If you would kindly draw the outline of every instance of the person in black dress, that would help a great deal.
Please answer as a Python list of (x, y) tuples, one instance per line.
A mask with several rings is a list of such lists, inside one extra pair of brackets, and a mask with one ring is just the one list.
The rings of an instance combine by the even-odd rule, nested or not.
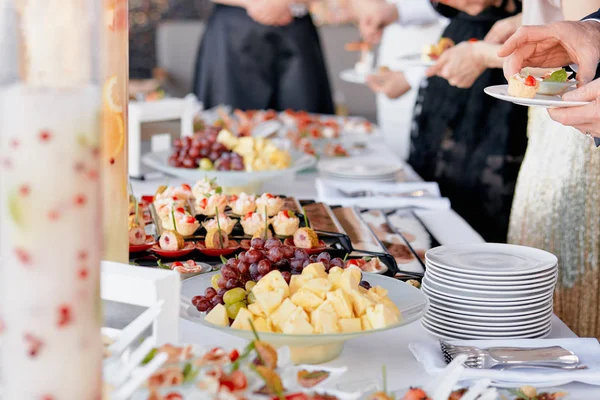
[[(486, 69), (469, 89), (461, 89), (450, 85), (445, 79), (435, 76), (428, 79), (421, 87), (415, 107), (409, 163), (424, 180), (439, 182), (442, 194), (451, 200), (452, 207), (488, 241), (506, 242), (510, 211), (517, 177), (527, 144), (527, 108), (492, 98), (484, 93), (485, 87), (507, 83), (501, 69)], [(520, 6), (507, 7), (507, 2), (498, 7), (489, 7), (474, 16), (438, 5), (438, 10), (452, 19), (442, 36), (451, 38), (455, 43), (476, 39), (482, 40), (495, 22), (520, 12)]]
[(285, 0), (213, 0), (216, 4), (208, 22), (198, 54), (193, 90), (206, 109), (222, 104), (245, 110), (252, 109), (274, 109), (279, 111), (287, 109), (304, 110), (314, 113), (333, 114), (334, 109), (326, 67), (317, 30), (305, 7), (291, 4)]

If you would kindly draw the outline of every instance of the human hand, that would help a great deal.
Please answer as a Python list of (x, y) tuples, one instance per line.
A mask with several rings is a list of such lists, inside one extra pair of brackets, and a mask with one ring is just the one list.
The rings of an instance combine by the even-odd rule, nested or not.
[(589, 133), (596, 137), (600, 137), (600, 78), (590, 82), (573, 91), (565, 93), (562, 97), (564, 101), (590, 101), (590, 103), (584, 106), (564, 108), (556, 108), (548, 110), (550, 117), (554, 120), (564, 125), (572, 126), (584, 133)]
[(381, 70), (374, 74), (367, 77), (367, 85), (376, 93), (383, 93), (389, 98), (394, 99), (398, 98), (410, 90), (411, 87), (403, 72), (399, 71), (392, 71), (388, 69)]
[(283, 26), (292, 22), (293, 18), (290, 8), (289, 2), (284, 0), (254, 0), (247, 2), (246, 9), (249, 16), (255, 21), (264, 25)]
[(450, 85), (461, 88), (468, 88), (472, 86), (475, 81), (487, 68), (485, 61), (483, 49), (479, 42), (462, 42), (443, 52), (435, 64), (426, 71), (426, 77), (438, 76), (447, 80)]
[(439, 3), (446, 5), (472, 15), (476, 15), (480, 13), (485, 9), (491, 6), (499, 6), (502, 2), (502, 0), (439, 0)]
[(507, 78), (519, 72), (525, 67), (539, 67), (554, 68), (572, 64), (578, 64), (577, 80), (584, 84), (591, 81), (594, 77), (600, 56), (600, 23), (593, 21), (562, 21), (543, 26), (524, 26), (518, 29), (516, 33), (506, 41), (498, 52), (498, 56), (506, 58), (504, 64), (504, 73)]
[(351, 3), (352, 12), (358, 23), (359, 30), (364, 41), (371, 44), (376, 44), (380, 42), (383, 33), (383, 29), (387, 26), (398, 20), (398, 12), (395, 5), (383, 0), (353, 0)]
[(498, 44), (503, 44), (509, 37), (513, 35), (522, 24), (522, 14), (517, 14), (517, 15), (500, 20), (493, 25), (491, 29), (485, 37), (484, 40), (486, 42)]

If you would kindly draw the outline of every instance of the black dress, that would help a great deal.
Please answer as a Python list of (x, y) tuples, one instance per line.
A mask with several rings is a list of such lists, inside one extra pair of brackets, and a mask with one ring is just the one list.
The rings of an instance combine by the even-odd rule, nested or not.
[(317, 31), (309, 15), (295, 19), (288, 26), (276, 27), (262, 25), (251, 19), (243, 8), (216, 4), (209, 20), (198, 54), (194, 87), (194, 91), (206, 109), (222, 104), (245, 110), (252, 109), (267, 109), (284, 110), (288, 108), (316, 113), (332, 114), (334, 110), (328, 77)]
[[(484, 87), (506, 83), (502, 69), (488, 69), (478, 78), (470, 89), (460, 89), (452, 86), (444, 79), (437, 77), (429, 78), (420, 89), (415, 108), (409, 162), (425, 180), (438, 182), (443, 195), (451, 199), (452, 207), (488, 241), (506, 242), (510, 211), (517, 177), (527, 144), (526, 130), (527, 126), (527, 108), (492, 98), (484, 93)], [(499, 8), (489, 8), (476, 17), (457, 12), (443, 34), (458, 43), (473, 38), (482, 39), (496, 21), (511, 15)]]

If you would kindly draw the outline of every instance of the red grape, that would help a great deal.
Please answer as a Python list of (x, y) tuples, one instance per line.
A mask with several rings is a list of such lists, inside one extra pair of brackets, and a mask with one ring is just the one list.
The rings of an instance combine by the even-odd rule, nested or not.
[(318, 262), (317, 259), (318, 256), (315, 254), (313, 254), (309, 256), (309, 259), (311, 263), (315, 263)]
[(212, 304), (212, 302), (209, 307), (206, 311), (207, 314), (211, 312), (214, 307)]
[(273, 263), (272, 268), (272, 269), (276, 269), (282, 271), (291, 269), (290, 268), (290, 263), (288, 260), (284, 259), (282, 259), (282, 260), (276, 263)]
[(258, 267), (256, 263), (250, 265), (249, 270), (250, 276), (253, 278), (259, 275), (258, 271)]
[(252, 248), (260, 250), (264, 248), (265, 246), (265, 240), (261, 238), (253, 238), (251, 241), (251, 246)]
[(199, 156), (206, 159), (208, 157), (210, 153), (209, 149), (208, 149), (204, 147), (200, 148)]
[(248, 275), (249, 273), (250, 268), (250, 264), (249, 264), (245, 262), (239, 262), (237, 266), (238, 272), (242, 275)]
[(240, 260), (236, 258), (230, 258), (229, 260), (228, 258), (226, 265), (232, 267), (237, 267), (237, 266), (240, 262)]
[(210, 307), (211, 309), (212, 302), (208, 300), (204, 299), (197, 304), (196, 307), (199, 312), (205, 312), (209, 310)]
[(192, 304), (195, 306), (197, 306), (200, 301), (204, 301), (205, 299), (205, 297), (203, 296), (196, 296), (192, 298)]
[(193, 158), (187, 157), (183, 160), (183, 162), (182, 163), (185, 168), (194, 168), (194, 162)]
[(246, 253), (247, 252), (243, 251), (241, 252), (240, 252), (238, 256), (238, 260), (241, 262), (245, 262), (246, 260)]
[(267, 260), (264, 259), (260, 261), (257, 266), (257, 269), (260, 275), (264, 275), (268, 274), (271, 270), (271, 263)]
[(254, 281), (257, 282), (261, 280), (264, 276), (265, 275), (258, 275)]
[(290, 267), (292, 271), (302, 272), (304, 265), (304, 261), (302, 260), (296, 259), (292, 259), (290, 262)]
[(213, 162), (215, 162), (220, 156), (220, 154), (213, 151), (208, 156), (209, 159)]
[(276, 263), (280, 261), (284, 258), (284, 256), (281, 250), (282, 247), (272, 247), (268, 252), (268, 258), (271, 262)]
[(340, 258), (335, 258), (330, 261), (330, 266), (333, 267), (337, 267), (344, 268), (344, 261)]
[(307, 253), (304, 249), (295, 249), (294, 254), (294, 258), (301, 260), (308, 260), (309, 258), (308, 254)]
[(227, 289), (232, 289), (237, 287), (238, 286), (238, 282), (237, 278), (233, 278), (228, 280), (227, 279), (226, 288)]
[(311, 261), (308, 259), (307, 259), (303, 261), (303, 268), (304, 268), (310, 264), (311, 264)]
[(182, 139), (184, 143), (184, 147), (191, 147), (192, 141), (192, 137), (188, 136), (184, 137), (186, 138), (182, 138)]
[(363, 280), (363, 281), (360, 282), (360, 286), (368, 290), (371, 289), (371, 286), (369, 282)]
[(222, 289), (226, 289), (227, 280), (222, 276), (218, 279), (217, 284), (217, 286)]
[(195, 147), (192, 147), (188, 153), (190, 157), (195, 158), (199, 157), (200, 155), (200, 149)]
[(293, 247), (285, 245), (281, 246), (281, 248), (283, 255), (283, 257), (287, 259), (293, 258), (295, 256), (295, 252)]
[(250, 249), (250, 250), (246, 252), (246, 261), (252, 264), (253, 263), (258, 263), (263, 258), (263, 254), (258, 250), (254, 249)]
[(277, 238), (271, 238), (266, 241), (265, 246), (264, 244), (265, 249), (269, 250), (275, 247), (278, 247), (282, 245), (281, 241)]
[(291, 278), (291, 273), (287, 271), (285, 271), (281, 273), (283, 277), (289, 285)]
[(221, 269), (221, 273), (222, 277), (228, 280), (233, 279), (237, 279), (238, 275), (238, 273), (236, 269), (230, 266), (225, 266)]
[(208, 287), (205, 291), (205, 297), (210, 300), (211, 299), (215, 296), (217, 295), (217, 291), (213, 288), (212, 287)]
[(326, 252), (321, 252), (317, 257), (317, 262), (322, 262), (327, 261), (328, 263), (331, 259), (331, 258), (330, 254)]
[(224, 296), (224, 295), (227, 291), (227, 289), (223, 288), (221, 289), (219, 289), (217, 293), (220, 296)]
[(177, 156), (173, 155), (169, 157), (168, 162), (170, 166), (177, 167), (179, 164), (179, 160), (178, 162)]
[(183, 147), (183, 143), (182, 139), (178, 138), (173, 140), (173, 147), (176, 149), (181, 149)]
[(224, 303), (223, 302), (223, 296), (217, 295), (210, 300), (210, 301), (213, 306)]

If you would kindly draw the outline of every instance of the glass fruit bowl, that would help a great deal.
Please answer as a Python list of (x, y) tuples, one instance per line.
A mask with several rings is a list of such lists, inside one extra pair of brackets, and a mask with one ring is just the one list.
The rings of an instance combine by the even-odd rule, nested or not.
[[(313, 334), (295, 335), (280, 333), (260, 333), (261, 339), (277, 347), (290, 346), (292, 361), (296, 364), (317, 364), (326, 362), (337, 358), (341, 352), (346, 341), (357, 337), (392, 329), (411, 323), (421, 318), (427, 310), (428, 304), (426, 296), (417, 288), (398, 280), (384, 276), (370, 274), (362, 277), (373, 286), (380, 286), (387, 290), (389, 297), (401, 311), (402, 315), (399, 323), (380, 329), (350, 333), (330, 334)], [(211, 278), (215, 273), (196, 276), (182, 282), (182, 301), (181, 316), (189, 321), (249, 340), (254, 339), (253, 332), (214, 325), (204, 320), (205, 314), (200, 312), (191, 304), (190, 299), (197, 295), (204, 293), (205, 289), (211, 286)]]

